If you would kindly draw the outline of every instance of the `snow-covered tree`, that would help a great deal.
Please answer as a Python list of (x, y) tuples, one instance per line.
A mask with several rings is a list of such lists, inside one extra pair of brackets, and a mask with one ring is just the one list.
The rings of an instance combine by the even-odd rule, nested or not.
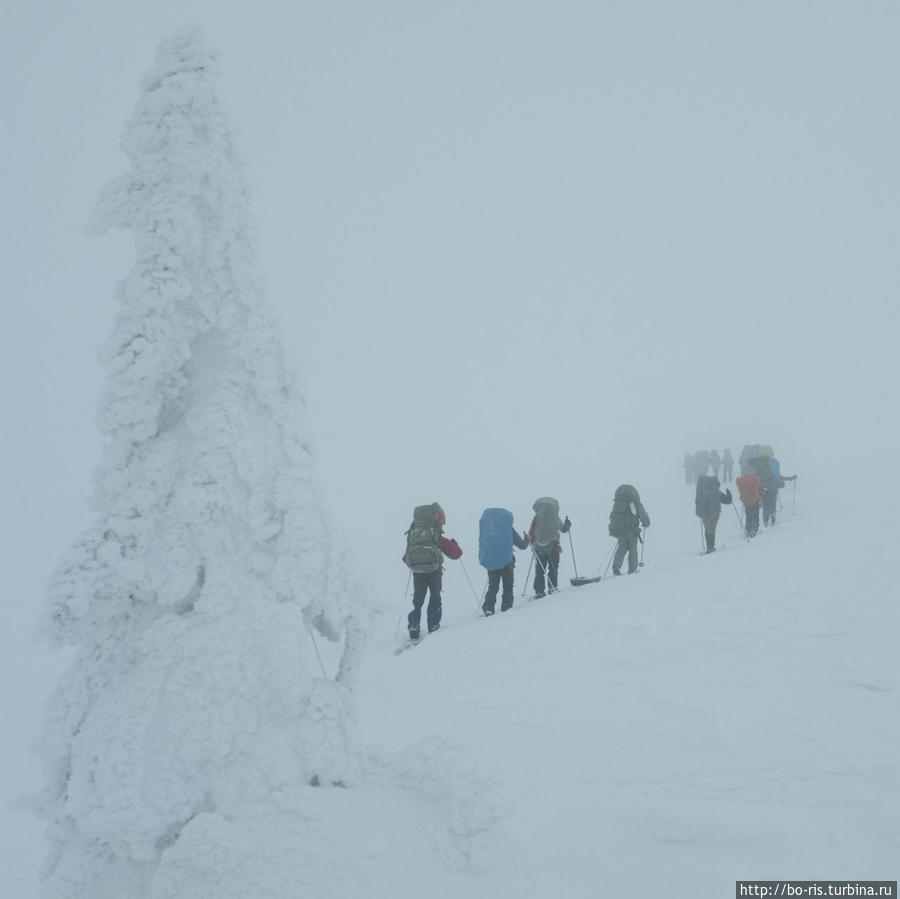
[[(116, 290), (120, 308), (103, 356), (109, 376), (101, 412), (105, 446), (93, 497), (95, 523), (64, 559), (52, 584), (46, 624), (53, 642), (76, 647), (73, 665), (51, 702), (42, 746), (49, 772), (45, 813), (54, 847), (48, 867), (49, 894), (83, 899), (249, 895), (244, 879), (279, 890), (266, 855), (272, 828), (284, 829), (320, 791), (310, 785), (349, 784), (357, 777), (346, 682), (353, 663), (353, 589), (342, 541), (333, 531), (320, 499), (297, 391), (264, 298), (241, 161), (217, 93), (217, 61), (197, 29), (188, 28), (162, 42), (123, 140), (131, 169), (103, 192), (91, 222), (93, 232), (120, 227), (134, 233), (137, 264)], [(341, 661), (335, 678), (326, 677), (314, 634), (333, 640)]]

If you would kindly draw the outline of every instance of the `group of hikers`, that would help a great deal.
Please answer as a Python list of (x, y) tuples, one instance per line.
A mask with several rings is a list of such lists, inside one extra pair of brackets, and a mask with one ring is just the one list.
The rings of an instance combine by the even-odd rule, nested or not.
[(700, 477), (708, 475), (711, 471), (713, 476), (724, 482), (731, 482), (734, 462), (730, 449), (724, 449), (721, 457), (717, 449), (701, 450), (694, 453), (685, 453), (683, 466), (685, 473), (685, 484), (692, 484)]
[[(559, 504), (554, 497), (540, 497), (533, 504), (534, 515), (529, 530), (520, 534), (514, 527), (512, 513), (502, 508), (485, 508), (479, 523), (479, 562), (487, 571), (487, 586), (481, 608), (486, 617), (495, 615), (498, 592), (501, 596), (500, 611), (505, 612), (512, 608), (515, 564), (514, 548), (524, 550), (530, 547), (535, 571), (533, 586), (535, 599), (558, 591), (559, 560), (562, 552), (561, 535), (570, 531), (572, 524), (568, 516), (560, 519)], [(403, 560), (410, 570), (413, 583), (413, 606), (407, 621), (409, 636), (412, 641), (420, 640), (422, 609), (427, 595), (426, 625), (429, 633), (439, 629), (442, 615), (441, 593), (443, 556), (458, 560), (463, 553), (456, 540), (444, 537), (445, 513), (438, 503), (416, 507), (407, 534), (407, 545)], [(649, 528), (650, 520), (634, 487), (623, 484), (616, 492), (609, 528), (610, 534), (618, 539), (613, 562), (613, 573), (620, 576), (622, 564), (627, 554), (629, 574), (638, 568), (637, 548), (641, 526)], [(575, 579), (573, 583), (591, 583), (600, 577)]]
[[(789, 481), (795, 481), (797, 476), (782, 476), (779, 461), (770, 445), (744, 445), (738, 460), (740, 474), (735, 481), (745, 513), (742, 523), (747, 538), (755, 537), (759, 533), (761, 508), (765, 527), (775, 526), (778, 492)], [(725, 449), (721, 460), (716, 450), (685, 454), (686, 484), (696, 479), (695, 511), (702, 524), (707, 553), (714, 552), (716, 528), (722, 504), (731, 504), (733, 499), (730, 489), (720, 491), (719, 467), (724, 468), (725, 479), (730, 481), (733, 462), (730, 450)]]
[[(532, 549), (534, 598), (540, 598), (558, 590), (559, 561), (562, 551), (560, 535), (570, 531), (572, 524), (568, 516), (561, 519), (558, 500), (544, 495), (533, 503), (534, 516), (528, 531), (519, 533), (514, 526), (512, 513), (502, 508), (485, 508), (479, 523), (479, 563), (487, 570), (487, 585), (481, 605), (483, 615), (494, 616), (499, 593), (502, 613), (512, 608), (516, 549)], [(441, 593), (444, 556), (456, 561), (463, 555), (457, 540), (443, 535), (447, 517), (437, 502), (415, 507), (412, 523), (406, 533), (407, 541), (403, 562), (409, 567), (413, 585), (413, 606), (406, 621), (411, 642), (419, 641), (422, 631), (422, 611), (427, 595), (426, 626), (429, 634), (440, 627), (442, 612)], [(735, 482), (746, 514), (742, 524), (749, 539), (759, 532), (760, 507), (767, 527), (775, 524), (778, 490), (797, 476), (785, 477), (770, 445), (746, 445), (738, 460), (740, 474)], [(716, 450), (685, 455), (686, 483), (696, 483), (695, 511), (702, 524), (706, 553), (714, 553), (717, 526), (722, 505), (733, 504), (731, 489), (721, 490), (719, 472), (728, 482), (732, 479), (733, 457), (727, 448), (720, 457)], [(643, 542), (641, 529), (650, 527), (650, 518), (634, 486), (622, 483), (615, 492), (607, 530), (616, 541), (611, 560), (613, 575), (620, 576), (627, 557), (627, 574), (634, 574), (639, 568), (638, 545)], [(599, 581), (601, 577), (577, 578), (577, 569), (573, 585)]]

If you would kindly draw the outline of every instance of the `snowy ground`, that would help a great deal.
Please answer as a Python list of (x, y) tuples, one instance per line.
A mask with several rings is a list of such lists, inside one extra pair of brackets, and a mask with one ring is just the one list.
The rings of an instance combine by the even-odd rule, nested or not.
[[(788, 486), (778, 526), (749, 543), (742, 540), (734, 511), (724, 507), (719, 529), (720, 552), (702, 557), (690, 487), (638, 485), (652, 519), (642, 571), (531, 602), (521, 597), (528, 554), (520, 554), (515, 608), (488, 620), (479, 617), (474, 593), (484, 584), (474, 545), (446, 570), (444, 627), (417, 647), (395, 656), (407, 609), (396, 603), (379, 614), (356, 692), (356, 711), (368, 766), (363, 782), (349, 789), (309, 787), (231, 821), (211, 817), (202, 826), (220, 828), (221, 859), (191, 857), (189, 839), (168, 849), (154, 896), (181, 896), (197, 870), (212, 866), (221, 873), (219, 896), (448, 897), (730, 896), (736, 879), (895, 879), (900, 858), (896, 585), (890, 563), (899, 537), (892, 496), (874, 503), (851, 484), (844, 496), (814, 479), (800, 482), (795, 516)], [(573, 541), (581, 575), (603, 566), (611, 541), (601, 536), (606, 504), (591, 520), (574, 517)], [(31, 876), (37, 849), (33, 830), (23, 822), (7, 882), (17, 897), (37, 895)], [(564, 584), (573, 573), (568, 542), (560, 574)]]
[[(440, 896), (731, 895), (735, 879), (896, 878), (900, 859), (897, 765), (900, 730), (895, 657), (899, 622), (891, 560), (899, 530), (888, 515), (875, 520), (864, 499), (799, 493), (800, 513), (792, 517), (789, 487), (778, 526), (749, 543), (740, 538), (735, 512), (724, 507), (718, 535), (726, 547), (709, 558), (698, 555), (699, 535), (690, 543), (690, 487), (660, 493), (642, 492), (652, 520), (642, 571), (531, 602), (521, 598), (527, 555), (520, 565), (514, 610), (487, 620), (476, 617), (476, 600), (464, 578), (448, 567), (445, 628), (408, 652), (393, 656), (389, 620), (373, 648), (357, 700), (366, 740), (396, 752), (424, 743), (434, 748), (434, 779), (442, 786), (454, 779), (443, 766), (478, 767), (481, 779), (457, 783), (456, 804), (447, 803), (447, 833), (436, 842), (464, 844), (470, 868), (457, 864), (456, 882), (436, 877), (433, 857), (407, 854), (411, 897), (426, 877)], [(576, 557), (590, 555), (574, 529)], [(425, 820), (440, 811), (423, 800)], [(851, 534), (846, 523), (871, 520)]]

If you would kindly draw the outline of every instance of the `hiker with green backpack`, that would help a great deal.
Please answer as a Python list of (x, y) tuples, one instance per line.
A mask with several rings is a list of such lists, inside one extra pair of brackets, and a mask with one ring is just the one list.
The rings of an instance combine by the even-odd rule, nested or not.
[(563, 522), (559, 517), (559, 502), (553, 497), (541, 497), (534, 502), (533, 509), (535, 513), (528, 535), (534, 553), (535, 567), (534, 590), (536, 599), (545, 596), (545, 576), (547, 583), (547, 592), (554, 593), (558, 588), (558, 567), (562, 550), (559, 533), (569, 532), (571, 525), (568, 515)]
[(403, 559), (412, 572), (414, 588), (413, 593), (413, 608), (408, 617), (408, 627), (410, 640), (420, 639), (421, 612), (427, 592), (429, 599), (427, 610), (427, 629), (430, 634), (440, 627), (442, 612), (441, 598), (443, 562), (444, 555), (454, 560), (461, 558), (462, 550), (455, 539), (448, 539), (443, 536), (443, 527), (446, 522), (446, 516), (438, 503), (415, 507), (412, 524), (407, 532), (407, 547)]

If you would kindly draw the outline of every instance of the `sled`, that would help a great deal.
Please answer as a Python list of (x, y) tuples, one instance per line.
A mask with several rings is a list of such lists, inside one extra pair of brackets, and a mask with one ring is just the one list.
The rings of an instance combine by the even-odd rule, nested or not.
[(569, 579), (572, 586), (580, 586), (601, 581), (601, 576), (596, 577), (577, 577)]

